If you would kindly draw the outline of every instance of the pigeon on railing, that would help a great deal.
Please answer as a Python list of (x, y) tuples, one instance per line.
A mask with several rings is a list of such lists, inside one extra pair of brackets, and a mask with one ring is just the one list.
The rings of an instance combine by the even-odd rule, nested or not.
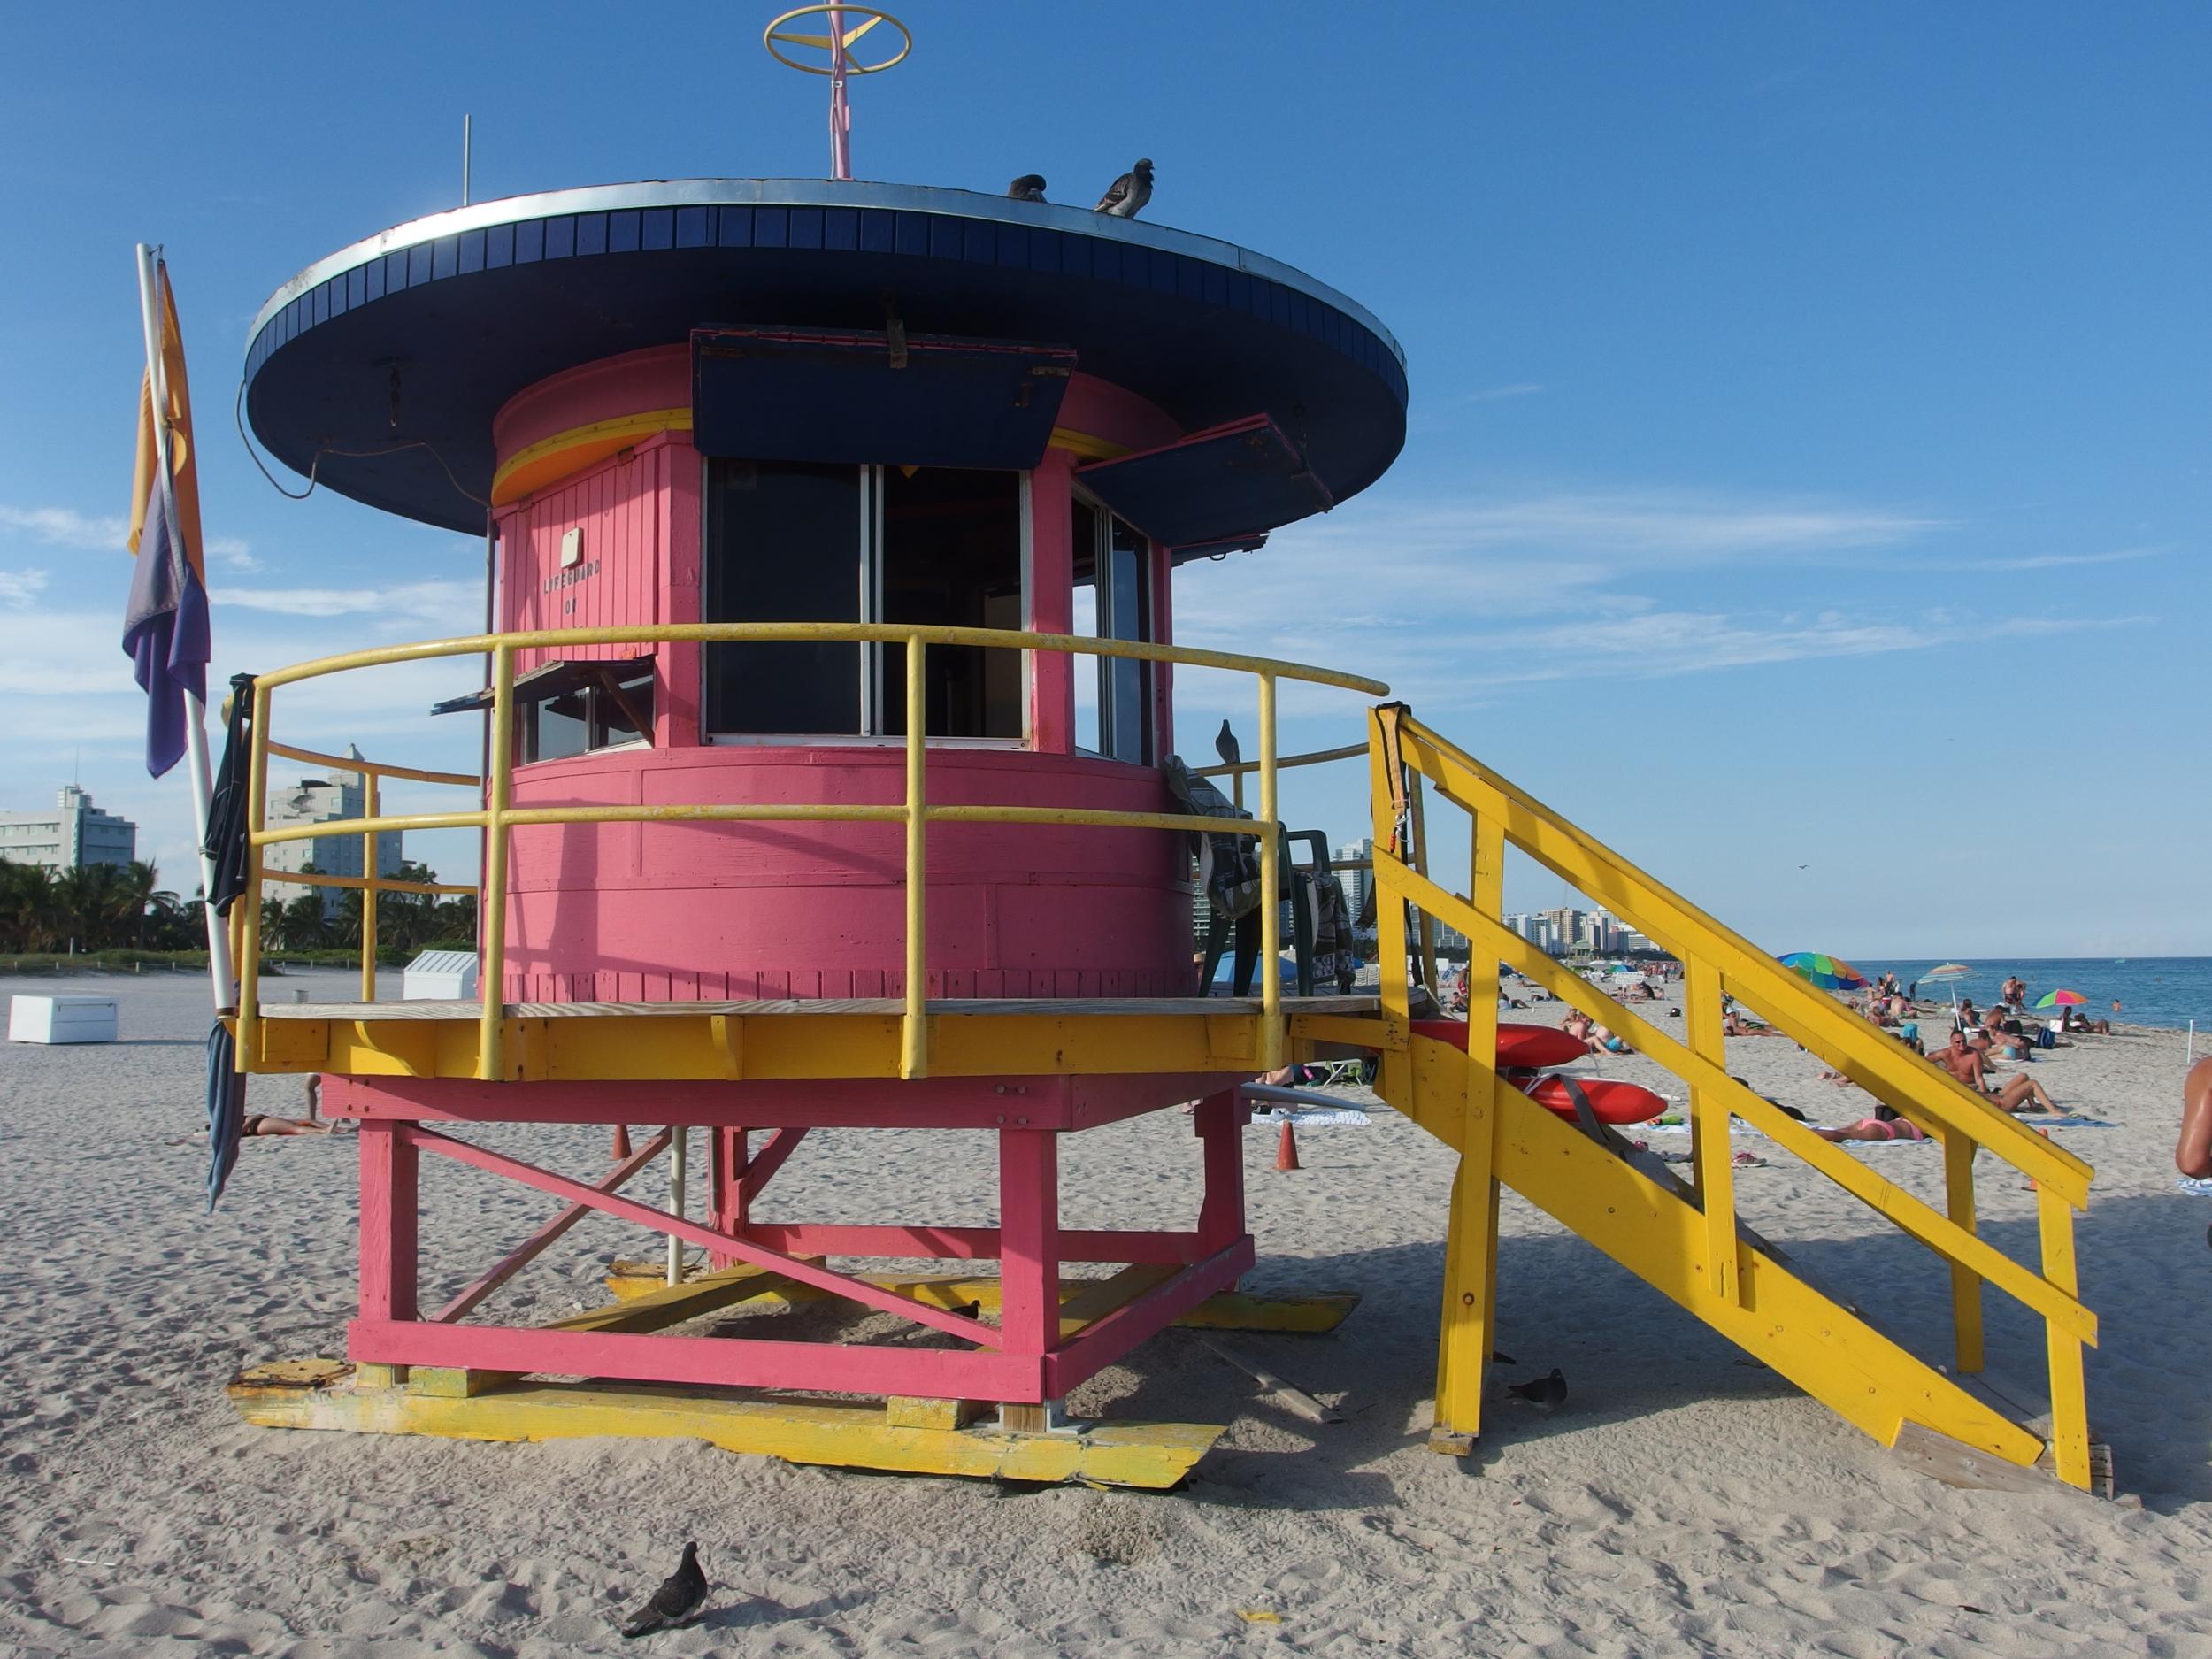
[(1233, 766), (1240, 764), (1240, 746), (1228, 719), (1225, 718), (1215, 740), (1217, 752), (1226, 764)]
[(1151, 200), (1154, 181), (1153, 163), (1148, 158), (1140, 158), (1131, 171), (1118, 178), (1098, 202), (1094, 211), (1125, 219), (1133, 218)]

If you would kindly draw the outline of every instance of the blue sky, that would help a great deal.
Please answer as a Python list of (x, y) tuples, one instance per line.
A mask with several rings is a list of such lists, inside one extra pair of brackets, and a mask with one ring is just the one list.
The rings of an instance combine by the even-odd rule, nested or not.
[[(1152, 219), (1254, 246), (1352, 294), (1405, 344), (1414, 391), (1407, 451), (1381, 485), (1256, 555), (1187, 572), (1178, 595), (1181, 638), (1374, 672), (1479, 755), (1763, 944), (1874, 956), (2210, 953), (2208, 657), (2212, 227), (2201, 208), (2212, 145), (2201, 91), (2212, 15), (2200, 7), (1394, 7), (918, 4), (912, 60), (856, 90), (859, 176), (993, 189), (1030, 169), (1082, 202), (1142, 152), (1159, 165)], [(186, 789), (145, 780), (119, 631), (137, 341), (130, 244), (166, 242), (191, 350), (223, 671), (474, 626), (480, 549), (326, 495), (285, 502), (256, 475), (230, 425), (246, 325), (277, 284), (325, 252), (457, 199), (460, 114), (475, 115), (477, 196), (653, 176), (822, 174), (822, 83), (774, 68), (756, 43), (770, 10), (672, 2), (641, 12), (536, 6), (189, 9), (46, 8), (10, 19), (11, 96), (0, 111), (0, 805), (34, 805), (72, 775), (137, 821), (173, 884), (190, 887)], [(467, 764), (474, 740), (419, 718), (452, 677), (413, 669), (357, 693), (294, 703), (295, 739)], [(1348, 835), (1364, 810), (1356, 770), (1297, 780), (1288, 816)], [(1356, 703), (1294, 698), (1286, 737), (1317, 748), (1357, 738)], [(1217, 688), (1193, 685), (1184, 747), (1205, 750)], [(1561, 902), (1557, 880), (1517, 867), (1509, 902)]]

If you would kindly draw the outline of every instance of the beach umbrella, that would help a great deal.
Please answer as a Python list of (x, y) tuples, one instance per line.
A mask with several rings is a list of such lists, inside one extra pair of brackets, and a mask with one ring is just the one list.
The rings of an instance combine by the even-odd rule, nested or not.
[(1821, 953), (1796, 952), (1781, 956), (1778, 960), (1820, 989), (1831, 991), (1864, 989), (1870, 985), (1868, 979), (1848, 964)]
[(1918, 976), (1918, 983), (1947, 983), (1951, 985), (1955, 1012), (1958, 1003), (1957, 982), (1971, 975), (1972, 970), (1964, 964), (1947, 963), (1930, 969)]
[(2047, 994), (2034, 1004), (2039, 1009), (2063, 1008), (2085, 1005), (2088, 1000), (2082, 995), (2070, 989), (2059, 988)]
[(231, 1032), (219, 1018), (212, 1026), (206, 1044), (207, 1060), (206, 1104), (210, 1153), (206, 1183), (209, 1213), (212, 1212), (236, 1160), (242, 1134), (246, 1078), (235, 1070), (234, 1038)]

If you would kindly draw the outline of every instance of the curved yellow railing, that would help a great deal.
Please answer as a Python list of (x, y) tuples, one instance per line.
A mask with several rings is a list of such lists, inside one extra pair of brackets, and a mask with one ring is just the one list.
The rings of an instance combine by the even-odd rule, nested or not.
[[(1248, 834), (1258, 837), (1263, 893), (1278, 891), (1279, 848), (1276, 742), (1278, 680), (1287, 680), (1384, 696), (1388, 686), (1371, 679), (1272, 658), (1143, 642), (1000, 629), (860, 623), (729, 623), (483, 634), (373, 649), (303, 663), (257, 677), (249, 790), (250, 850), (247, 916), (242, 933), (238, 1053), (242, 1070), (251, 1061), (259, 1015), (257, 957), (263, 848), (283, 841), (326, 836), (326, 825), (265, 827), (270, 754), (323, 761), (376, 776), (403, 776), (426, 782), (479, 785), (475, 778), (365, 764), (274, 744), (269, 738), (273, 693), (283, 687), (359, 669), (460, 656), (488, 655), (493, 671), (489, 756), (481, 808), (453, 812), (383, 816), (370, 798), (366, 818), (347, 821), (346, 833), (361, 834), (373, 870), (373, 836), (387, 831), (478, 827), (486, 833), (480, 911), (482, 1000), (478, 1076), (493, 1080), (504, 1075), (501, 1028), (509, 830), (519, 826), (604, 822), (884, 822), (905, 825), (906, 958), (901, 1072), (910, 1079), (927, 1075), (925, 843), (929, 822), (1041, 824)], [(895, 644), (905, 647), (905, 791), (898, 806), (790, 805), (589, 806), (515, 809), (511, 802), (515, 656), (518, 651), (596, 646), (794, 641)], [(1248, 673), (1257, 680), (1260, 800), (1254, 819), (1009, 806), (929, 806), (926, 797), (926, 659), (930, 647), (979, 647), (1119, 658)], [(1262, 1070), (1280, 1065), (1286, 1045), (1279, 974), (1263, 973)], [(1279, 906), (1262, 905), (1261, 961), (1272, 962), (1281, 949)], [(373, 964), (365, 969), (365, 998), (373, 995)]]
[[(374, 1000), (378, 929), (377, 896), (386, 892), (427, 895), (474, 894), (474, 886), (385, 880), (378, 875), (375, 841), (380, 780), (389, 778), (458, 787), (480, 787), (480, 780), (474, 775), (422, 770), (269, 742), (267, 754), (364, 776), (364, 819), (349, 821), (346, 833), (362, 834), (364, 876), (351, 877), (319, 872), (287, 872), (281, 879), (291, 884), (363, 891), (359, 958), (361, 993), (364, 1001)], [(326, 839), (333, 833), (327, 823), (272, 837), (275, 839)], [(260, 899), (257, 879), (251, 894), (257, 911)], [(258, 948), (257, 920), (252, 936), (255, 948)], [(364, 820), (373, 826), (363, 831), (357, 826)]]
[[(1469, 936), (1470, 1091), (1482, 1056), (1494, 1053), (1497, 976), (1501, 962), (1618, 1031), (1628, 1043), (1689, 1086), (1695, 1188), (1703, 1210), (1715, 1296), (1740, 1295), (1728, 1120), (1739, 1117), (1938, 1254), (1950, 1268), (1957, 1369), (1978, 1372), (1983, 1366), (1982, 1285), (1995, 1284), (2046, 1321), (2055, 1464), (2062, 1479), (2085, 1486), (2090, 1472), (2081, 1346), (2096, 1341), (2096, 1317), (2078, 1300), (2070, 1210), (2085, 1207), (2090, 1166), (1939, 1069), (1425, 726), (1401, 705), (1385, 704), (1370, 715), (1382, 1010), (1402, 1041), (1409, 995), (1406, 903)], [(1811, 1131), (1727, 1072), (1722, 1025), (1726, 993), (1943, 1145), (1947, 1210), (1939, 1211)], [(1647, 935), (1684, 964), (1686, 1041), (1676, 1041), (1502, 925), (1502, 849), (1510, 843)], [(2037, 1188), (2043, 1270), (2038, 1274), (1975, 1233), (1973, 1159), (1984, 1148), (2032, 1179)], [(1394, 846), (1402, 824), (1416, 824), (1423, 780), (1473, 818), (1469, 897), (1441, 887)]]

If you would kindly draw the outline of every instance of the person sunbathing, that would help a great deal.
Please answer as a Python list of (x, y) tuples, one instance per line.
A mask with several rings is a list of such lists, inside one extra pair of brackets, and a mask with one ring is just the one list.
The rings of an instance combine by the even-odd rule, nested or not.
[(2021, 1073), (1992, 1087), (1988, 1077), (1986, 1059), (1981, 1051), (1968, 1046), (1960, 1033), (1953, 1032), (1948, 1046), (1931, 1053), (1925, 1057), (1964, 1084), (1988, 1097), (2008, 1112), (2055, 1110), (2055, 1103), (2039, 1082)]
[(1832, 1142), (1852, 1141), (1923, 1141), (1931, 1138), (1910, 1120), (1901, 1118), (1887, 1121), (1876, 1117), (1839, 1127), (1806, 1126), (1816, 1136)]
[(1786, 1034), (1769, 1026), (1750, 1022), (1732, 1010), (1724, 1015), (1723, 1028), (1724, 1036), (1748, 1037), (1780, 1037)]

